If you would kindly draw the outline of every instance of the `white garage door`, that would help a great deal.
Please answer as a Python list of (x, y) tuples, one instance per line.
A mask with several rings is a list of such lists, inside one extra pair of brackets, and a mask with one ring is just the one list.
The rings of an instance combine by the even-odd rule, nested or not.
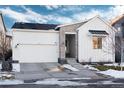
[(58, 45), (51, 45), (53, 44), (49, 45), (51, 44), (46, 45), (48, 44), (41, 45), (43, 44), (39, 45), (41, 44), (37, 45), (39, 44), (33, 44), (35, 45), (31, 44), (33, 45), (28, 44), (26, 45), (19, 45), (18, 49), (19, 47), (20, 57), (19, 58), (20, 62), (25, 63), (29, 63), (27, 62), (31, 63), (32, 61), (32, 63), (37, 62), (35, 63), (44, 62), (58, 62), (59, 53), (59, 49)]

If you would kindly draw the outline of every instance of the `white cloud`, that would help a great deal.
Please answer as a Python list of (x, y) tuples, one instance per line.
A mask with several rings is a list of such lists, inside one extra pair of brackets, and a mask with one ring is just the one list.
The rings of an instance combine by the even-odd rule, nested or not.
[(82, 11), (82, 10), (84, 6), (81, 6), (77, 5), (79, 6), (73, 5), (67, 5), (63, 6), (60, 10), (62, 12), (71, 12), (69, 11), (73, 12), (77, 12)]
[[(70, 23), (75, 21), (79, 21), (91, 18), (97, 15), (101, 15), (100, 16), (107, 19), (108, 20), (114, 18), (119, 15), (123, 14), (124, 12), (124, 6), (115, 6), (108, 8), (110, 9), (104, 10), (99, 10), (95, 9), (97, 10), (92, 9), (89, 11), (83, 11), (77, 12), (76, 9), (76, 7), (79, 7), (77, 6), (75, 6), (75, 8), (70, 6), (70, 8), (68, 5), (68, 9), (64, 11), (67, 11), (68, 14), (68, 10), (72, 11), (76, 11), (76, 12), (77, 13), (72, 13), (72, 14), (67, 16), (61, 15), (60, 15), (58, 10), (57, 12), (55, 11), (54, 13), (45, 15), (38, 13), (32, 10), (31, 9), (24, 6), (21, 6), (21, 8), (22, 8), (26, 11), (24, 12), (20, 12), (13, 10), (10, 8), (9, 7), (5, 8), (0, 8), (0, 11), (2, 11), (4, 15), (16, 21), (23, 22), (31, 22), (42, 23), (46, 23), (50, 22), (50, 23), (54, 22), (58, 22), (59, 24), (63, 23), (61, 24), (66, 23)], [(54, 6), (54, 8), (58, 9), (57, 8), (61, 6)], [(53, 5), (52, 8), (53, 9)]]
[(90, 11), (82, 12), (81, 12), (77, 14), (72, 15), (73, 19), (78, 20), (83, 20), (91, 18), (97, 15), (99, 15), (107, 20), (110, 20), (116, 17), (117, 16), (124, 14), (124, 6), (114, 6), (112, 7), (108, 8), (110, 9), (104, 10), (97, 10), (91, 9)]
[(56, 16), (52, 15), (51, 16), (53, 21), (57, 21), (56, 22), (64, 24), (65, 23), (69, 23), (73, 22), (73, 19), (70, 17), (63, 16), (57, 15)]
[(56, 14), (55, 16), (54, 14), (50, 15), (49, 14), (47, 15), (43, 15), (31, 10), (31, 9), (28, 8), (24, 6), (21, 7), (26, 11), (24, 13), (13, 10), (10, 8), (9, 7), (5, 8), (1, 8), (0, 11), (2, 11), (3, 14), (8, 17), (16, 21), (21, 22), (31, 22), (42, 23), (46, 23), (50, 21), (54, 21), (60, 23), (68, 23), (72, 22), (72, 19), (68, 17), (63, 16)]
[(45, 7), (49, 10), (57, 9), (61, 7), (58, 5), (46, 5)]
[(11, 18), (16, 21), (21, 22), (33, 22), (42, 23), (46, 23), (47, 21), (47, 17), (33, 11), (32, 10), (25, 7), (22, 8), (25, 9), (26, 13), (25, 11), (24, 13), (15, 11), (8, 7), (6, 8), (1, 8), (0, 11), (2, 11), (2, 13), (6, 16)]

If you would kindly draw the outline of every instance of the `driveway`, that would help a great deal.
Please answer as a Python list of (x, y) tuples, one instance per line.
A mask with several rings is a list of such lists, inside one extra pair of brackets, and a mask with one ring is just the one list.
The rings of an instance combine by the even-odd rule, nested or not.
[(20, 65), (21, 67), (21, 72), (16, 72), (15, 75), (16, 79), (23, 80), (40, 80), (48, 78), (52, 78), (67, 79), (80, 78), (84, 79), (82, 78), (87, 79), (100, 79), (104, 78), (103, 76), (96, 74), (96, 71), (93, 71), (83, 67), (83, 65), (79, 64), (79, 63), (75, 65), (75, 68), (79, 69), (79, 71), (71, 71), (66, 69), (63, 71), (49, 71), (47, 70), (51, 68), (55, 68), (61, 65), (58, 63), (54, 63), (54, 62), (52, 63), (37, 63), (33, 64), (33, 63), (28, 64), (24, 63)]

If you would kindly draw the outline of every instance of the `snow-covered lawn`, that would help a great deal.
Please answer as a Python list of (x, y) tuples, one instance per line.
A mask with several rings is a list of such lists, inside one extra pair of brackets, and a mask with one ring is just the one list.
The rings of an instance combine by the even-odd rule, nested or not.
[(110, 64), (103, 64), (106, 66), (118, 66), (118, 63), (112, 63)]
[(91, 70), (99, 71), (99, 70), (91, 65), (85, 65), (82, 67), (87, 68)]
[(20, 80), (0, 80), (0, 85), (12, 85), (23, 84), (24, 82)]
[(113, 63), (109, 64), (103, 64), (106, 66), (122, 66), (123, 68), (124, 64), (124, 63), (121, 63), (120, 65), (117, 63)]
[(87, 85), (86, 83), (82, 83), (69, 81), (60, 81), (57, 79), (53, 79), (55, 78), (51, 79), (46, 79), (42, 81), (38, 81), (34, 83), (36, 84), (40, 84), (47, 85), (53, 85), (66, 86), (74, 86)]
[(104, 71), (100, 71), (96, 73), (101, 73), (102, 74), (111, 76), (115, 78), (124, 78), (124, 71), (121, 71), (109, 69), (109, 70)]

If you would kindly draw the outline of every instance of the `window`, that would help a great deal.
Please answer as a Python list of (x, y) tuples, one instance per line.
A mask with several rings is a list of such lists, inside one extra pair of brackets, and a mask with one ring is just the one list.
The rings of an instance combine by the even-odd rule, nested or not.
[(102, 49), (102, 38), (100, 37), (93, 37), (93, 49)]

